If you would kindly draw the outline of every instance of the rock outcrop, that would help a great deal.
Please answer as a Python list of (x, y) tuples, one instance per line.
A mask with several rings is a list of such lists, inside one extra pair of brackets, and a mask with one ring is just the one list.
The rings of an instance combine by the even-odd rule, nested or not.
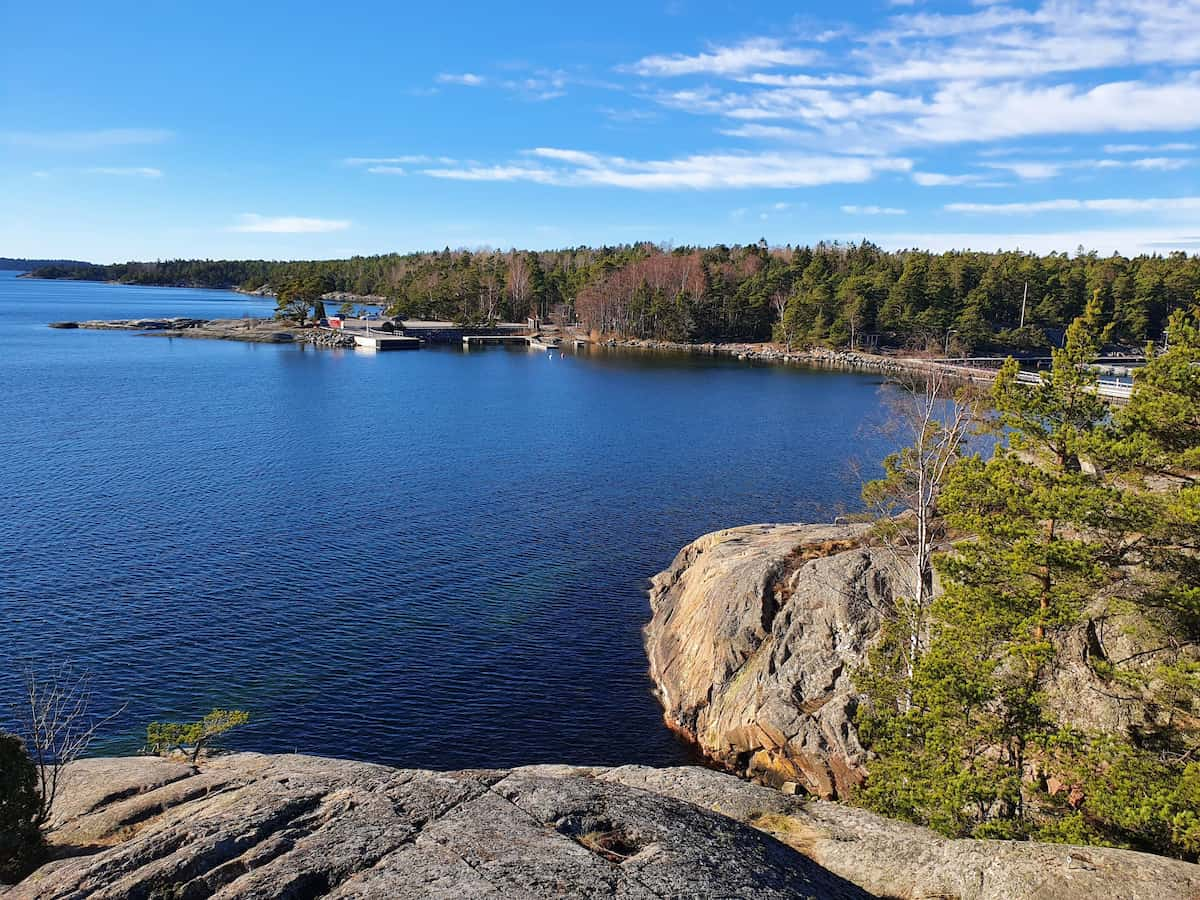
[(511, 770), (429, 772), (302, 756), (230, 755), (205, 760), (199, 773), (188, 765), (154, 758), (95, 759), (72, 765), (49, 838), (56, 859), (4, 894), (4, 900), (42, 898), (443, 897), (806, 898), (1013, 898), (1181, 900), (1200, 894), (1200, 866), (1121, 850), (941, 838), (928, 831), (834, 804), (805, 800), (703, 768), (535, 766)]
[(331, 330), (297, 326), (271, 318), (247, 317), (238, 319), (204, 319), (182, 318), (70, 321), (51, 322), (49, 327), (57, 329), (116, 330), (136, 332), (142, 335), (236, 341), (255, 343), (305, 343), (324, 348), (337, 348), (352, 347), (356, 344), (352, 335)]
[[(866, 544), (867, 524), (840, 525), (753, 525), (707, 534), (683, 549), (668, 569), (651, 580), (650, 602), (654, 616), (644, 631), (650, 667), (669, 724), (697, 744), (703, 752), (732, 771), (775, 785), (794, 785), (821, 798), (844, 797), (865, 775), (865, 755), (852, 722), (857, 700), (851, 673), (862, 664), (894, 595), (912, 595), (911, 575), (886, 549)], [(1157, 662), (1153, 632), (1132, 610), (1115, 611), (1100, 597), (1079, 624), (1059, 636), (1058, 666), (1046, 689), (1047, 708), (1075, 727), (1113, 733), (1154, 733), (1171, 713), (1125, 689), (1116, 692), (1093, 668), (1095, 659), (1127, 659), (1149, 671)], [(1120, 595), (1133, 595), (1134, 581), (1109, 588)]]
[(5, 900), (33, 898), (354, 897), (629, 897), (865, 898), (870, 895), (763, 831), (683, 800), (603, 777), (604, 770), (546, 767), (501, 771), (429, 772), (302, 756), (237, 754), (207, 760), (199, 774), (184, 764), (148, 758), (88, 760), (74, 766), (50, 841), (63, 858), (40, 868), (5, 895)]
[(852, 723), (856, 700), (851, 676), (879, 628), (880, 614), (905, 583), (889, 552), (863, 544), (868, 525), (759, 525), (728, 529), (702, 537), (680, 551), (670, 568), (653, 579), (649, 598), (654, 616), (644, 631), (651, 675), (658, 688), (667, 722), (730, 770), (778, 785), (790, 783), (824, 799), (843, 796), (864, 777), (865, 754)]

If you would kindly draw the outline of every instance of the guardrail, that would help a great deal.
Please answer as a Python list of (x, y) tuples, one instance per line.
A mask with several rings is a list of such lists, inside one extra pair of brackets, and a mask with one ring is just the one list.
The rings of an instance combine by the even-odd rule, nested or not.
[[(1112, 399), (1129, 400), (1132, 393), (1132, 384), (1124, 382), (1103, 379), (1099, 379), (1095, 390), (1100, 396)], [(1020, 383), (1039, 385), (1043, 383), (1043, 378), (1039, 373), (1020, 371), (1017, 378)]]

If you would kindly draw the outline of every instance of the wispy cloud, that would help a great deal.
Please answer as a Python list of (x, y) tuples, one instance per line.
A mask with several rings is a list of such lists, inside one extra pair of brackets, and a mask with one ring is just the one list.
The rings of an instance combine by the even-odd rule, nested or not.
[(909, 171), (912, 162), (904, 158), (810, 155), (774, 153), (693, 155), (663, 160), (637, 160), (560, 148), (537, 148), (526, 152), (527, 159), (495, 165), (463, 165), (451, 168), (432, 168), (423, 170), (426, 175), (438, 178), (472, 181), (520, 181), (568, 187), (605, 186), (642, 190), (687, 189), (699, 190), (753, 188), (796, 188), (837, 183), (856, 183), (868, 181), (883, 173)]
[[(1079, 135), (1200, 130), (1200, 4), (1194, 0), (1077, 0), (1043, 0), (1028, 9), (1003, 2), (980, 4), (963, 12), (898, 11), (876, 27), (844, 38), (840, 52), (787, 45), (767, 36), (693, 54), (649, 55), (625, 68), (645, 77), (701, 76), (705, 81), (658, 92), (652, 99), (668, 108), (727, 120), (720, 132), (732, 137), (797, 140), (806, 135), (815, 147), (876, 147), (893, 153), (910, 146), (984, 142), (1055, 134)], [(1112, 144), (1126, 152), (1157, 154), (1184, 152), (1191, 144)]]
[(720, 133), (727, 136), (741, 138), (792, 141), (807, 137), (806, 133), (797, 129), (784, 126), (753, 124), (745, 124), (734, 128), (720, 129)]
[(484, 85), (487, 81), (483, 76), (469, 72), (461, 73), (441, 73), (437, 75), (436, 80), (439, 83), (475, 87)]
[(1163, 157), (1149, 157), (1137, 159), (1086, 159), (1045, 162), (1012, 161), (982, 163), (985, 167), (1009, 172), (1024, 180), (1042, 180), (1058, 176), (1068, 171), (1093, 170), (1130, 169), (1145, 171), (1176, 171), (1192, 165), (1192, 160), (1183, 158)]
[(520, 99), (537, 102), (556, 99), (565, 95), (569, 86), (578, 85), (596, 88), (617, 89), (622, 87), (609, 81), (600, 81), (575, 71), (569, 71), (560, 68), (530, 67), (522, 64), (500, 67), (509, 71), (488, 75), (471, 72), (438, 74), (435, 79), (437, 84), (473, 87), (486, 87), (505, 91)]
[(1110, 154), (1135, 153), (1155, 153), (1188, 152), (1198, 150), (1198, 145), (1193, 143), (1174, 142), (1159, 144), (1104, 144), (1104, 152)]
[(1061, 199), (1027, 202), (999, 203), (957, 203), (945, 204), (944, 209), (949, 212), (996, 215), (1025, 215), (1049, 212), (1098, 212), (1122, 214), (1177, 212), (1192, 212), (1200, 210), (1200, 197), (1166, 198)]
[(907, 210), (902, 208), (888, 207), (873, 205), (860, 206), (856, 205), (844, 205), (840, 207), (843, 213), (854, 215), (882, 215), (895, 216), (907, 214)]
[(427, 164), (435, 161), (434, 157), (418, 154), (408, 154), (384, 157), (348, 157), (342, 160), (345, 165), (355, 167), (362, 167), (388, 165), (402, 165)]
[(343, 164), (350, 167), (361, 169), (371, 174), (399, 176), (407, 174), (409, 166), (454, 165), (459, 161), (453, 158), (445, 156), (433, 156), (421, 154), (402, 154), (388, 157), (348, 157), (342, 160)]
[(984, 186), (986, 181), (981, 175), (972, 173), (958, 174), (953, 174), (913, 171), (912, 176), (913, 181), (920, 186), (965, 186), (969, 185)]
[(248, 233), (287, 233), (291, 234), (336, 232), (348, 229), (352, 223), (348, 220), (340, 220), (291, 216), (271, 217), (248, 213), (240, 215), (238, 223), (229, 227), (228, 231)]
[(162, 177), (164, 173), (160, 169), (151, 167), (92, 167), (85, 170), (88, 174), (94, 174), (129, 177), (137, 177), (157, 179)]
[(0, 131), (0, 142), (8, 145), (48, 151), (91, 151), (116, 147), (162, 143), (174, 137), (172, 131), (161, 129), (131, 128), (115, 128), (85, 131)]
[(1063, 166), (1058, 163), (1034, 162), (991, 162), (983, 164), (988, 168), (1010, 172), (1023, 180), (1040, 180), (1055, 177), (1061, 173)]
[(676, 54), (647, 56), (627, 67), (627, 70), (643, 76), (678, 76), (692, 74), (732, 75), (779, 66), (796, 66), (809, 64), (819, 57), (813, 50), (786, 47), (779, 40), (770, 38), (755, 38), (736, 45), (714, 47), (707, 51), (693, 55)]

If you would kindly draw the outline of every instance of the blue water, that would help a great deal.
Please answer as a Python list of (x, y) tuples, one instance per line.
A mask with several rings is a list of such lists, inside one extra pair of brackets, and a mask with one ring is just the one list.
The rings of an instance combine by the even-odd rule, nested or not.
[(508, 348), (376, 354), (45, 328), (58, 319), (266, 314), (271, 304), (222, 292), (38, 281), (0, 272), (0, 378), (5, 394), (0, 463), (0, 710), (17, 697), (17, 667), (67, 661), (94, 674), (97, 710), (126, 709), (107, 729), (100, 750), (135, 750), (150, 720), (198, 716), (214, 706), (246, 707), (254, 720), (235, 740), (239, 748), (359, 757), (397, 765), (447, 768), (549, 762), (671, 764), (689, 753), (664, 729), (646, 672), (640, 630), (649, 616), (644, 584), (684, 543), (709, 530), (748, 522), (826, 519), (857, 503), (858, 481), (846, 458), (878, 459), (885, 447), (861, 428), (880, 408), (877, 379), (689, 357), (603, 354), (559, 357)]

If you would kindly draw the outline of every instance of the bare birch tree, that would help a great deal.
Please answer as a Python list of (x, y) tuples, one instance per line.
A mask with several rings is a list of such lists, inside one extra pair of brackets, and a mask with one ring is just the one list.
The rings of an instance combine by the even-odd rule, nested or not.
[(899, 569), (910, 571), (912, 596), (897, 598), (895, 613), (903, 627), (904, 649), (903, 668), (907, 686), (904, 699), (905, 709), (911, 701), (911, 678), (925, 646), (928, 613), (934, 590), (933, 555), (946, 538), (945, 527), (938, 509), (938, 498), (952, 465), (961, 457), (978, 415), (978, 403), (968, 386), (957, 385), (942, 369), (909, 370), (895, 381), (895, 390), (888, 402), (889, 419), (883, 430), (904, 442), (904, 446), (884, 459), (885, 477), (864, 484), (863, 498), (877, 515), (876, 532), (895, 557)]
[(514, 251), (509, 254), (507, 274), (507, 286), (514, 314), (519, 316), (526, 311), (531, 277), (530, 268), (523, 254)]
[(54, 802), (62, 785), (65, 768), (84, 754), (98, 732), (121, 713), (125, 707), (103, 718), (96, 718), (91, 711), (93, 694), (90, 673), (78, 673), (68, 665), (59, 665), (43, 675), (28, 667), (24, 670), (22, 698), (15, 710), (17, 723), (37, 771), (39, 802), (36, 823), (40, 829), (49, 823)]

